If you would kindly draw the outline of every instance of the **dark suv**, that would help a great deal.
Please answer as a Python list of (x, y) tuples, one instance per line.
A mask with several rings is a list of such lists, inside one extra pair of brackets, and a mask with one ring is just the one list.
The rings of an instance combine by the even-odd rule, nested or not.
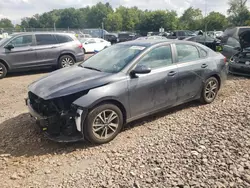
[(26, 70), (43, 67), (54, 67), (61, 68), (70, 66), (80, 61), (84, 60), (84, 53), (80, 42), (73, 34), (63, 33), (18, 33), (10, 36), (9, 38), (2, 39), (0, 42), (0, 79), (6, 76), (7, 72)]

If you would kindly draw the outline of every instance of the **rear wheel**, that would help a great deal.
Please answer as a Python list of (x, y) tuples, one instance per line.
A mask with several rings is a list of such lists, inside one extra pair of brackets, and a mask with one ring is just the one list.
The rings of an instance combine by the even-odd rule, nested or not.
[(59, 68), (69, 67), (74, 65), (75, 63), (75, 61), (73, 57), (69, 55), (64, 55), (60, 57), (59, 60)]
[(4, 78), (5, 77), (7, 73), (7, 69), (5, 65), (4, 64), (0, 62), (0, 79)]
[(219, 88), (219, 84), (218, 80), (214, 77), (209, 77), (211, 78), (207, 79), (203, 87), (203, 88), (200, 100), (203, 104), (207, 104), (212, 103), (215, 99), (217, 95)]
[(116, 106), (112, 104), (105, 104), (98, 106), (91, 111), (88, 115), (85, 124), (84, 131), (84, 135), (86, 139), (92, 143), (97, 144), (103, 144), (109, 142), (115, 138), (121, 130), (122, 129), (123, 121), (123, 116), (121, 110)]

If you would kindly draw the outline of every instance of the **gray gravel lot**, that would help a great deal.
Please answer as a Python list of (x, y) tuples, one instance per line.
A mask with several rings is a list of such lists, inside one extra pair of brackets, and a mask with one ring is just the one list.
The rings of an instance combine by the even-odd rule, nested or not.
[(25, 75), (12, 75), (0, 81), (1, 106), (0, 117), (0, 187), (110, 187), (188, 187), (250, 187), (250, 79), (230, 76), (225, 86), (220, 92), (218, 97), (214, 103), (209, 105), (200, 105), (197, 101), (174, 108), (147, 118), (142, 119), (126, 126), (123, 132), (119, 134), (117, 138), (108, 144), (100, 146), (93, 146), (87, 143), (59, 144), (44, 139), (36, 128), (35, 124), (28, 115), (24, 100), (27, 90), (27, 85), (45, 73), (40, 73)]

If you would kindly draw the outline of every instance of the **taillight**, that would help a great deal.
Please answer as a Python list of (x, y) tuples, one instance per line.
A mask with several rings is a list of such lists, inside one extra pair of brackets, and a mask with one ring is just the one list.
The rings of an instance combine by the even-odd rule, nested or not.
[(224, 63), (227, 63), (227, 58), (225, 56), (224, 61)]
[(80, 46), (78, 47), (82, 49), (83, 47), (82, 43), (81, 42), (78, 46)]

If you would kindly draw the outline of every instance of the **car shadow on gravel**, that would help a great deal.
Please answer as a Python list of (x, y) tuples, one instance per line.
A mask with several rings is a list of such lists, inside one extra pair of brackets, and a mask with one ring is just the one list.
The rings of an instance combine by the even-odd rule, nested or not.
[(7, 74), (6, 78), (11, 77), (27, 76), (30, 75), (39, 74), (48, 73), (53, 71), (56, 69), (50, 68), (44, 68), (42, 69), (32, 70), (21, 72), (11, 72)]
[(85, 149), (93, 146), (90, 144), (85, 142), (71, 143), (57, 143), (44, 138), (35, 123), (30, 117), (28, 113), (24, 113), (26, 114), (21, 114), (16, 117), (7, 120), (0, 124), (0, 154), (9, 154), (16, 157), (25, 156), (31, 156), (51, 154), (60, 154), (73, 152), (77, 149)]
[[(87, 142), (67, 143), (57, 143), (44, 138), (34, 121), (30, 117), (28, 113), (24, 113), (5, 121), (0, 124), (0, 142), (0, 154), (9, 154), (16, 157), (25, 156), (33, 156), (51, 154), (57, 154), (70, 153), (78, 149), (85, 149), (96, 146), (91, 144)], [(201, 104), (195, 101), (189, 103), (178, 106), (138, 120), (137, 120), (126, 125), (123, 131), (127, 131), (144, 124), (150, 122), (154, 121), (160, 118), (173, 113), (180, 110), (185, 109), (192, 107), (198, 106)]]

